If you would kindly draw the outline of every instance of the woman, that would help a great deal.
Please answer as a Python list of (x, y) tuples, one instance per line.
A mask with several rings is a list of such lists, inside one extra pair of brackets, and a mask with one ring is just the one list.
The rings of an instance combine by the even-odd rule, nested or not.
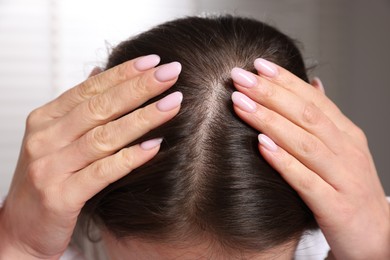
[[(9, 194), (1, 212), (1, 229), (8, 237), (1, 245), (4, 257), (31, 256), (39, 258), (58, 258), (67, 247), (82, 208), (84, 218), (91, 219), (101, 229), (108, 255), (114, 259), (291, 259), (302, 234), (319, 226), (325, 235), (336, 259), (385, 259), (389, 257), (390, 225), (389, 209), (363, 134), (317, 89), (309, 85), (300, 53), (290, 39), (273, 28), (254, 20), (226, 16), (217, 18), (187, 18), (167, 23), (120, 44), (110, 56), (106, 71), (91, 78), (30, 115), (20, 159)], [(154, 68), (161, 60), (164, 65)]]

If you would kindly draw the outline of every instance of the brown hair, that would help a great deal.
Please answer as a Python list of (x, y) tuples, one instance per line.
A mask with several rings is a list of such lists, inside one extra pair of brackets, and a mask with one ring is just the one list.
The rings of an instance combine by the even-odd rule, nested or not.
[(143, 238), (152, 241), (189, 241), (197, 236), (206, 234), (225, 247), (242, 250), (261, 251), (298, 239), (303, 231), (317, 226), (312, 213), (297, 194), (261, 156), (257, 147), (257, 132), (235, 116), (230, 96), (234, 89), (230, 74), (231, 69), (237, 66), (254, 72), (253, 61), (260, 56), (282, 66), (304, 80), (308, 81), (301, 54), (291, 39), (274, 28), (256, 20), (230, 16), (206, 18), (190, 17), (165, 23), (119, 44), (113, 51), (107, 63), (107, 69), (141, 55), (158, 54), (163, 62), (179, 61), (183, 68), (177, 83), (165, 93), (147, 102), (151, 103), (174, 91), (181, 91), (184, 96), (181, 110), (175, 118), (164, 125), (151, 131), (133, 144), (156, 137), (164, 137), (160, 152), (152, 160), (106, 188), (87, 202), (84, 211), (118, 238), (129, 237)]

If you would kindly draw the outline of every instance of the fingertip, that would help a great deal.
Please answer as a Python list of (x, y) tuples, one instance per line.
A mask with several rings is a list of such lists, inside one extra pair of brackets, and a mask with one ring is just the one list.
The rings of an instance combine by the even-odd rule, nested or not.
[(252, 73), (241, 68), (236, 67), (231, 70), (231, 77), (235, 83), (236, 83), (240, 86), (247, 88), (251, 88), (256, 86), (257, 84), (257, 80), (256, 76)]
[(156, 66), (160, 63), (161, 59), (160, 56), (159, 56), (155, 54), (151, 54), (139, 58), (135, 61), (134, 66), (138, 71), (144, 71), (152, 68)]
[(170, 94), (158, 101), (156, 105), (158, 110), (162, 112), (167, 112), (172, 110), (175, 108), (179, 107), (181, 104), (183, 99), (183, 95), (181, 92), (177, 91), (175, 92)]
[(261, 74), (271, 78), (276, 77), (279, 73), (278, 67), (273, 63), (269, 61), (262, 58), (259, 58), (254, 61), (254, 65), (257, 71)]
[(270, 152), (274, 153), (275, 152), (278, 150), (278, 147), (273, 140), (266, 135), (264, 134), (259, 134), (258, 137), (259, 144), (263, 147)]
[(158, 67), (154, 74), (154, 78), (155, 77), (157, 81), (162, 82), (167, 82), (175, 79), (178, 77), (182, 70), (182, 66), (180, 62), (175, 61), (167, 64), (164, 64)]
[(88, 77), (89, 78), (99, 74), (103, 71), (103, 69), (99, 67), (94, 67), (90, 73)]
[(231, 100), (233, 101), (234, 105), (241, 109), (242, 110), (249, 113), (252, 113), (256, 111), (257, 107), (256, 103), (243, 93), (236, 91), (234, 91), (231, 96)]
[(310, 82), (312, 86), (319, 90), (324, 94), (325, 94), (325, 89), (323, 84), (319, 77), (315, 77), (310, 81), (312, 82)]
[(281, 156), (277, 156), (277, 153), (273, 152), (272, 152), (259, 142), (258, 144), (258, 148), (261, 155), (264, 160), (274, 168), (275, 168), (275, 164), (277, 164), (280, 157)]
[(150, 139), (152, 140), (145, 141), (140, 144), (140, 148), (145, 151), (149, 151), (154, 149), (158, 147), (159, 147), (163, 140), (163, 138), (156, 138), (154, 139)]

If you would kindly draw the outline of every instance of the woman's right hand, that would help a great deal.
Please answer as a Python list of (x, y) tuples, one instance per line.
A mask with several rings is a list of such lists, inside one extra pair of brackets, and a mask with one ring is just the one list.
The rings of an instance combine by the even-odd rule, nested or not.
[(136, 109), (152, 97), (162, 93), (175, 83), (181, 70), (181, 65), (176, 62), (155, 67), (161, 61), (157, 55), (149, 55), (126, 62), (107, 71), (95, 70), (89, 79), (64, 93), (56, 99), (32, 112), (27, 119), (27, 125), (19, 159), (9, 193), (3, 207), (0, 211), (0, 259), (58, 259), (67, 247), (80, 212), (85, 202), (108, 185), (122, 177), (149, 160), (158, 152), (161, 139), (152, 140), (127, 148), (123, 148), (152, 129), (173, 118), (179, 111), (182, 98), (181, 93), (176, 92), (141, 109)]

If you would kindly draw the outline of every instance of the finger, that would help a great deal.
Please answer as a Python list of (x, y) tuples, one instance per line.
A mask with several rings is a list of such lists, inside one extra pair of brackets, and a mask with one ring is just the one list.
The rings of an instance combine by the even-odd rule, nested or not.
[[(54, 118), (51, 116), (49, 116), (50, 111), (49, 111), (48, 107), (50, 103), (36, 109), (29, 114), (27, 121), (27, 127), (29, 131), (30, 132), (34, 132), (34, 130), (40, 129), (44, 129), (48, 124), (49, 126), (51, 122), (50, 121)], [(100, 67), (94, 67), (92, 71), (90, 73), (88, 77), (89, 78), (90, 78), (99, 74), (103, 71)]]
[(70, 176), (67, 180), (63, 191), (70, 206), (71, 205), (78, 205), (83, 206), (85, 202), (107, 186), (128, 174), (154, 157), (158, 152), (162, 139), (155, 139), (145, 142), (140, 145), (136, 145), (129, 148), (124, 148), (115, 154), (95, 162), (78, 172)]
[(42, 108), (46, 113), (46, 114), (52, 118), (57, 118), (63, 116), (83, 101), (87, 100), (94, 96), (104, 92), (104, 91), (126, 81), (131, 79), (145, 71), (154, 67), (161, 61), (158, 55), (148, 55), (131, 60), (98, 74), (94, 75), (83, 82), (65, 92), (57, 98), (43, 107)]
[(306, 131), (290, 121), (271, 110), (261, 105), (256, 103), (243, 94), (238, 92), (234, 92), (232, 98), (234, 105), (234, 109), (238, 116), (250, 125), (259, 131), (267, 135), (290, 154), (296, 158), (308, 168), (315, 172), (322, 178), (333, 186), (338, 185), (343, 177), (337, 174), (337, 166), (335, 162), (336, 155), (316, 137)]
[(325, 94), (325, 89), (322, 82), (318, 77), (314, 77), (311, 81), (310, 83), (311, 85), (322, 93)]
[[(308, 101), (315, 103), (335, 124), (339, 129), (347, 133), (356, 127), (338, 108), (337, 106), (324, 95), (318, 91), (309, 84), (285, 69), (275, 64), (260, 58), (255, 60), (254, 64), (260, 76), (267, 80), (276, 84), (286, 89)], [(252, 96), (249, 97), (253, 98)]]
[(176, 61), (171, 63), (162, 65), (159, 67), (148, 71), (136, 77), (129, 81), (124, 82), (113, 88), (109, 89), (103, 93), (95, 96), (90, 99), (83, 102), (59, 120), (53, 127), (53, 132), (61, 136), (63, 140), (72, 141), (79, 137), (89, 130), (97, 126), (102, 125), (123, 115), (137, 108), (151, 98), (162, 93), (172, 86), (176, 81), (181, 70), (181, 65)]
[(88, 77), (89, 78), (97, 75), (101, 73), (102, 71), (103, 73), (103, 69), (102, 69), (99, 67), (94, 67), (92, 71), (90, 73)]
[(93, 129), (76, 141), (65, 147), (56, 153), (48, 155), (46, 159), (48, 165), (45, 171), (54, 173), (65, 172), (75, 172), (84, 167), (97, 160), (112, 154), (141, 137), (151, 130), (161, 125), (174, 117), (179, 111), (183, 96), (180, 92), (174, 92), (160, 100), (121, 118)]
[(252, 96), (253, 100), (284, 117), (320, 139), (324, 144), (334, 152), (339, 152), (342, 146), (341, 141), (344, 135), (328, 117), (318, 108), (314, 102), (308, 101), (285, 89), (248, 71), (238, 68), (234, 68), (231, 73), (232, 78), (237, 89), (248, 96)]
[(293, 156), (277, 145), (266, 135), (260, 134), (259, 137), (259, 150), (265, 160), (277, 171), (278, 171), (283, 178), (299, 195), (316, 216), (321, 216), (328, 215), (327, 209), (331, 208), (332, 205), (327, 205), (333, 201), (332, 199), (334, 193), (335, 195), (336, 190), (314, 172), (309, 169)]

